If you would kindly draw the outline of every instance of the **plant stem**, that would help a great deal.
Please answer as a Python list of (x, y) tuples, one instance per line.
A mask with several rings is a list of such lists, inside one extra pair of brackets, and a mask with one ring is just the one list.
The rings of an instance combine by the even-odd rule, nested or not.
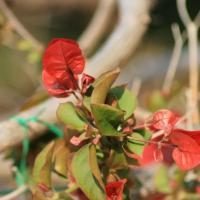
[(194, 108), (194, 110), (192, 113), (192, 121), (194, 125), (197, 125), (199, 122), (198, 102), (198, 74), (199, 76), (198, 67), (198, 48), (197, 33), (197, 29), (196, 25), (192, 22), (188, 25), (187, 31), (188, 29), (189, 43), (189, 68), (190, 72), (189, 77), (191, 93), (191, 108)]
[(0, 196), (0, 200), (10, 200), (15, 199), (20, 195), (25, 192), (28, 188), (26, 185), (24, 185), (22, 186), (10, 193), (1, 197)]

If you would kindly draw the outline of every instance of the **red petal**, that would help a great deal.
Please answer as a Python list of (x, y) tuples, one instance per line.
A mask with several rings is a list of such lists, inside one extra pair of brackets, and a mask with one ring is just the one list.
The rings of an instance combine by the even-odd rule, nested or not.
[(43, 183), (39, 183), (38, 186), (42, 192), (48, 192), (50, 189), (47, 185)]
[(178, 166), (183, 170), (188, 170), (193, 168), (200, 164), (200, 147), (198, 143), (191, 137), (190, 136), (183, 133), (182, 133), (180, 129), (174, 131), (173, 132), (170, 136), (171, 143), (178, 146), (173, 150), (173, 155), (172, 153), (173, 158)]
[(154, 160), (158, 162), (164, 161), (163, 160), (163, 154), (161, 149), (160, 148), (156, 148), (153, 153), (154, 157)]
[(84, 73), (81, 80), (82, 87), (82, 91), (84, 94), (87, 90), (88, 86), (94, 82), (95, 80), (95, 78), (89, 75)]
[(140, 164), (140, 165), (144, 166), (152, 163), (156, 161), (160, 161), (162, 160), (166, 163), (171, 164), (173, 160), (172, 159), (171, 154), (173, 149), (171, 145), (167, 142), (163, 143), (165, 144), (161, 146), (161, 149), (158, 149), (158, 144), (154, 143), (156, 142), (158, 142), (162, 140), (163, 136), (161, 135), (151, 140), (150, 142), (154, 142), (152, 143), (150, 143), (144, 148), (142, 157), (138, 160)]
[(174, 131), (173, 129), (173, 133), (179, 133), (180, 132), (185, 134), (191, 137), (200, 145), (200, 130), (189, 131), (187, 130), (179, 129), (175, 129)]
[(158, 111), (153, 114), (151, 119), (149, 128), (153, 131), (164, 130), (168, 132), (171, 132), (171, 130), (175, 125), (180, 118), (178, 115), (168, 110), (164, 109)]
[(49, 74), (44, 70), (42, 74), (43, 81), (44, 85), (46, 88), (49, 94), (56, 97), (66, 97), (70, 94), (71, 90), (68, 89), (63, 87), (63, 85), (58, 82), (54, 77)]
[(83, 70), (85, 65), (85, 60), (80, 49), (78, 45), (75, 41), (67, 39), (59, 38), (51, 41), (45, 51), (43, 58), (43, 68), (44, 68), (51, 71), (58, 70), (64, 70), (68, 67), (73, 73), (78, 74), (82, 73)]
[(200, 194), (200, 186), (196, 186), (196, 188), (195, 189), (198, 194)]
[(79, 137), (74, 136), (70, 139), (70, 143), (76, 146), (79, 146), (80, 145), (82, 141)]
[(106, 188), (106, 196), (107, 194), (106, 198), (107, 196), (106, 200), (122, 200), (123, 192), (125, 183), (127, 182), (127, 179), (121, 179), (121, 180), (114, 182), (107, 183)]
[[(78, 45), (75, 41), (61, 38), (62, 39), (55, 39), (50, 42), (44, 53), (43, 60), (43, 71), (49, 75), (49, 81), (46, 74), (42, 76), (44, 76), (43, 81), (49, 92), (51, 94), (55, 96), (60, 96), (60, 93), (66, 93), (61, 91), (62, 90), (72, 90), (77, 89), (77, 79), (77, 75), (82, 73), (85, 65), (85, 61), (81, 51)], [(57, 91), (52, 91), (55, 90)]]

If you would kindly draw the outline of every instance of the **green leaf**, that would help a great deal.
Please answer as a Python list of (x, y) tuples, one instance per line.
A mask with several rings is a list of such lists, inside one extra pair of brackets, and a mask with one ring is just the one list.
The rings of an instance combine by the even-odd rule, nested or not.
[(128, 149), (132, 152), (138, 155), (142, 155), (144, 148), (145, 143), (142, 141), (144, 141), (144, 137), (140, 134), (138, 133), (134, 133), (130, 135), (131, 139), (128, 139), (127, 144), (126, 144)]
[(153, 112), (158, 110), (167, 106), (167, 103), (164, 97), (163, 96), (160, 91), (157, 90), (153, 91), (153, 92), (150, 97), (149, 103), (149, 107), (152, 112), (153, 110)]
[(119, 87), (112, 88), (109, 93), (111, 95), (111, 99), (113, 97), (116, 101), (117, 99), (117, 104), (120, 109), (125, 111), (126, 112), (125, 117), (126, 118), (130, 117), (133, 113), (133, 112), (136, 107), (136, 98), (128, 89), (123, 86), (117, 86)]
[(90, 164), (90, 144), (87, 144), (77, 151), (74, 156), (72, 162), (72, 173), (76, 180), (76, 182), (79, 186), (81, 189), (90, 200), (105, 200), (105, 194), (103, 190), (96, 179), (94, 175), (93, 177), (92, 170)]
[(90, 104), (91, 97), (85, 96), (83, 98), (83, 105), (86, 109), (87, 107), (87, 110), (91, 111)]
[(33, 192), (31, 193), (33, 193), (32, 200), (50, 200), (50, 198), (46, 197), (41, 190), (37, 189), (39, 190), (37, 190)]
[(105, 186), (102, 179), (100, 170), (98, 164), (97, 160), (96, 151), (95, 145), (91, 145), (89, 151), (90, 149), (89, 154), (89, 158), (91, 170), (93, 174), (98, 181), (98, 182), (103, 189), (105, 189)]
[(109, 160), (108, 158), (107, 165), (110, 167), (108, 168), (115, 169), (122, 169), (126, 168), (128, 164), (126, 158), (126, 156), (125, 156), (123, 151), (119, 150), (117, 151), (113, 149), (112, 149), (110, 153)]
[(32, 46), (30, 42), (26, 40), (20, 40), (17, 45), (17, 48), (22, 51), (28, 51), (32, 49)]
[(35, 185), (37, 185), (41, 183), (46, 185), (46, 186), (50, 188), (51, 186), (51, 168), (54, 145), (54, 142), (52, 142), (46, 146), (38, 155), (35, 160), (34, 166), (33, 169), (33, 181)]
[(124, 116), (124, 112), (111, 106), (104, 104), (91, 104), (92, 113), (94, 117), (96, 124), (99, 129), (101, 134), (107, 136), (120, 136), (120, 132), (118, 131), (117, 130), (118, 127), (123, 120)]
[(33, 51), (30, 51), (27, 58), (28, 62), (32, 63), (30, 64), (35, 64), (36, 63), (40, 60), (41, 54), (41, 53), (35, 50), (31, 50)]
[(142, 135), (144, 139), (148, 141), (149, 140), (150, 140), (152, 136), (152, 132), (148, 130), (144, 130), (146, 129), (138, 131), (140, 135), (141, 134)]
[(170, 184), (169, 180), (168, 169), (166, 165), (162, 165), (158, 171), (156, 173), (154, 179), (155, 177), (154, 181), (155, 179), (155, 186), (157, 190), (158, 191), (164, 193), (170, 193), (171, 191)]
[(105, 73), (97, 79), (96, 80), (94, 84), (93, 83), (94, 88), (91, 97), (91, 102), (92, 104), (97, 103), (105, 103), (106, 98), (108, 93), (110, 89), (110, 88), (118, 76), (120, 72), (120, 71), (118, 68), (116, 69)]
[(68, 146), (67, 148), (66, 144), (64, 140), (57, 140), (55, 144), (54, 151), (54, 167), (55, 171), (62, 175), (66, 177), (67, 176), (68, 166), (69, 156), (70, 152)]
[(86, 124), (78, 115), (74, 106), (71, 102), (66, 102), (68, 103), (62, 103), (58, 106), (57, 113), (58, 119), (68, 127), (72, 129), (78, 130), (79, 131), (83, 131)]

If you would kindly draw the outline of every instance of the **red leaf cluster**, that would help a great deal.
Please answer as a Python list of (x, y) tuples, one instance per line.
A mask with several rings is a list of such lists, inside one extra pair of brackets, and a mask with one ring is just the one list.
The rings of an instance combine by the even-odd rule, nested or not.
[(106, 200), (122, 200), (123, 194), (124, 186), (127, 181), (127, 179), (122, 179), (120, 180), (115, 182), (111, 182), (107, 183), (106, 188)]
[(161, 130), (165, 131), (165, 134), (170, 133), (179, 119), (180, 119), (180, 116), (176, 114), (171, 111), (166, 109), (163, 109), (156, 112), (151, 116), (149, 121), (146, 123), (149, 123), (149, 129), (153, 131), (157, 131)]
[(94, 82), (95, 78), (89, 75), (84, 73), (81, 80), (82, 86), (82, 93), (85, 94), (88, 88), (88, 86)]
[[(82, 54), (81, 50), (76, 42), (72, 40), (60, 38), (61, 39), (55, 39), (50, 42), (44, 53), (43, 60), (43, 82), (49, 94), (53, 96), (60, 97), (66, 97), (70, 94), (75, 90), (79, 89), (79, 79), (78, 75), (79, 75), (83, 72), (85, 65), (85, 60)], [(94, 78), (88, 75), (84, 74), (82, 80), (82, 86), (83, 90), (86, 90), (88, 85), (94, 81)]]
[(194, 168), (200, 164), (200, 131), (190, 131), (182, 129), (179, 129), (175, 127), (176, 124), (180, 118), (178, 115), (168, 110), (160, 110), (153, 114), (148, 122), (149, 124), (149, 129), (155, 133), (157, 131), (162, 131), (160, 136), (155, 137), (149, 141), (149, 144), (144, 148), (143, 155), (138, 159), (141, 165), (145, 165), (150, 163), (154, 161), (164, 161), (170, 164), (173, 159), (179, 167), (183, 170), (188, 170)]

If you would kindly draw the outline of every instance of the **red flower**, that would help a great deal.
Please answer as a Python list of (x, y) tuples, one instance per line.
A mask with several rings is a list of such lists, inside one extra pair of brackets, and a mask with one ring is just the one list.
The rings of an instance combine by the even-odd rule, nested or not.
[(106, 188), (106, 200), (122, 200), (123, 192), (125, 183), (127, 182), (127, 179), (121, 179), (121, 180), (114, 182), (107, 183)]
[(65, 97), (69, 95), (72, 91), (77, 89), (78, 87), (78, 75), (82, 73), (85, 65), (85, 61), (80, 49), (78, 45), (75, 41), (67, 39), (61, 39), (63, 38), (59, 39), (55, 39), (50, 42), (44, 53), (43, 60), (43, 82), (49, 93), (51, 95), (58, 97)]
[(160, 136), (159, 136), (150, 140), (149, 144), (144, 148), (142, 156), (137, 158), (140, 164), (140, 165), (144, 166), (152, 163), (156, 161), (162, 161), (169, 164), (173, 162), (171, 154), (172, 154), (173, 146), (167, 141), (161, 143), (159, 147), (159, 142), (163, 140), (163, 135), (162, 135)]
[(82, 86), (82, 93), (85, 94), (87, 90), (89, 85), (92, 84), (95, 80), (95, 78), (89, 75), (84, 73), (81, 80)]
[(196, 193), (200, 194), (200, 186), (198, 186), (200, 185), (196, 186), (195, 191), (196, 189)]
[(174, 113), (169, 110), (165, 109), (163, 109), (154, 113), (151, 118), (147, 123), (151, 123), (150, 124), (149, 126), (150, 130), (155, 131), (163, 130), (166, 132), (164, 133), (170, 134), (170, 133), (174, 127), (177, 122), (180, 118), (177, 114)]
[(138, 157), (136, 158), (139, 162), (142, 165), (146, 165), (151, 163), (155, 161), (160, 161), (162, 157), (164, 162), (171, 163), (172, 159), (174, 160), (179, 167), (183, 170), (188, 170), (200, 165), (200, 131), (189, 131), (181, 129), (173, 129), (173, 130), (169, 136), (170, 137), (165, 137), (164, 134), (151, 140), (150, 141), (150, 142), (144, 149), (142, 157)]
[(171, 135), (170, 136), (170, 140), (173, 145), (175, 145), (175, 147), (173, 151), (172, 156), (178, 166), (183, 170), (188, 170), (193, 168), (200, 164), (200, 131), (188, 131), (180, 129), (175, 129)]

